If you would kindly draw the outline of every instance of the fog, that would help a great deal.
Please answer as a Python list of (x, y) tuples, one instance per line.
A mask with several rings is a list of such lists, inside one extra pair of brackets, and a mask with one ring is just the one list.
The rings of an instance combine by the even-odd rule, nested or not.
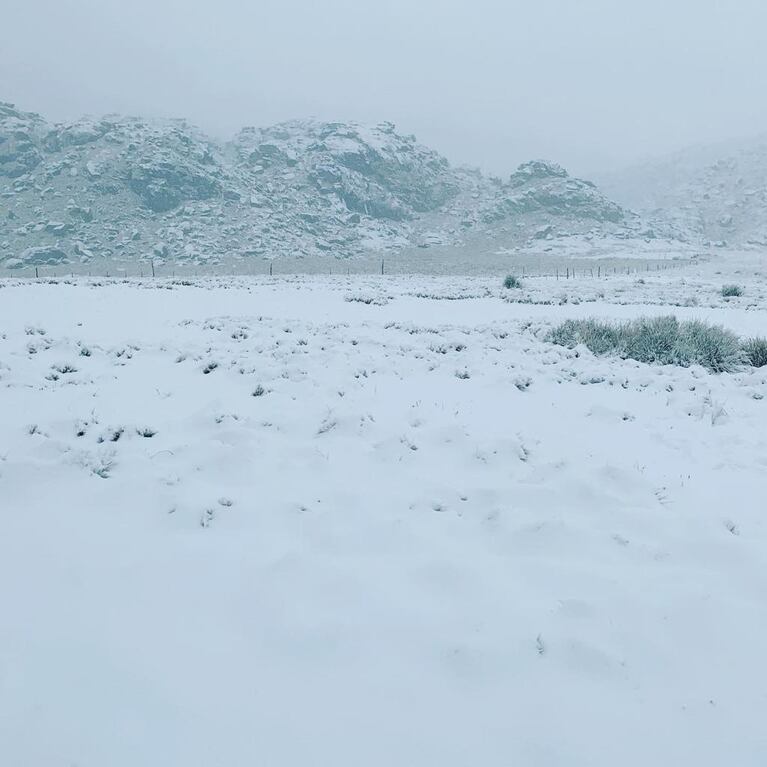
[(762, 0), (631, 0), (549, 0), (529, 1), (383, 0), (258, 0), (153, 0), (40, 0), (23, 3), (5, 0), (0, 29), (0, 98), (57, 120), (110, 112), (189, 118), (212, 134), (227, 137), (244, 125), (262, 125), (296, 117), (395, 122), (399, 129), (440, 150), (452, 160), (503, 175), (530, 157), (550, 157), (581, 173), (604, 170), (692, 144), (767, 131), (767, 103), (762, 94), (767, 65), (767, 4)]

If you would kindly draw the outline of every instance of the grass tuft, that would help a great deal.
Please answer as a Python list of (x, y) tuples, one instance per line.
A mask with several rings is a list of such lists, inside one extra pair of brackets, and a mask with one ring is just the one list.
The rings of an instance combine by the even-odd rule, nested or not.
[(547, 341), (572, 348), (582, 343), (596, 355), (612, 354), (650, 364), (672, 364), (686, 367), (698, 363), (713, 372), (727, 372), (735, 369), (747, 361), (747, 353), (737, 336), (724, 328), (699, 321), (680, 321), (674, 316), (647, 317), (620, 323), (592, 319), (580, 320), (567, 320), (549, 332)]
[(743, 341), (743, 349), (747, 359), (748, 363), (754, 367), (763, 367), (767, 366), (767, 338), (763, 337), (753, 337)]

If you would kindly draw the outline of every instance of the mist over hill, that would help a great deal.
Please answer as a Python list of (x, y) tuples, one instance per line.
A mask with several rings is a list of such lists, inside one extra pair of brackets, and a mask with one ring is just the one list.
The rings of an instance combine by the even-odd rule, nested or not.
[(507, 179), (489, 177), (476, 170), (452, 166), (447, 159), (389, 123), (367, 126), (354, 123), (296, 120), (264, 128), (245, 127), (229, 141), (214, 140), (184, 120), (160, 121), (113, 115), (54, 124), (37, 115), (0, 102), (0, 261), (8, 267), (109, 260), (132, 262), (147, 259), (202, 264), (227, 259), (348, 258), (400, 248), (460, 245), (473, 237), (487, 237), (504, 247), (525, 247), (537, 241), (580, 235), (587, 237), (649, 238), (659, 233), (636, 214), (605, 196), (593, 183), (572, 177), (558, 164), (539, 160), (525, 163)]
[(647, 216), (660, 217), (675, 230), (696, 241), (717, 246), (767, 246), (767, 134), (753, 138), (695, 147), (601, 176), (599, 180), (601, 187), (613, 198)]

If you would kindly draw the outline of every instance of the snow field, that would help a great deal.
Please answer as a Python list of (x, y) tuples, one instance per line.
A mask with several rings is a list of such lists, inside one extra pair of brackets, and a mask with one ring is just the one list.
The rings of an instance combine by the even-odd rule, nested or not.
[(765, 755), (767, 597), (767, 368), (714, 376), (702, 370), (652, 367), (544, 343), (545, 330), (566, 317), (668, 313), (717, 321), (742, 334), (765, 333), (764, 283), (750, 275), (745, 297), (727, 303), (716, 293), (722, 278), (710, 264), (691, 270), (604, 283), (528, 283), (512, 301), (497, 280), (458, 278), (321, 278), (45, 283), (6, 282), (0, 290), (0, 614), (0, 764), (41, 765), (533, 765), (762, 764)]

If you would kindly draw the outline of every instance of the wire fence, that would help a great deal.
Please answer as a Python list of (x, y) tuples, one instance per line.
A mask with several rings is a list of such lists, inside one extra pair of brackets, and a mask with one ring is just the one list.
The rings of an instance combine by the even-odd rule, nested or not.
[(613, 277), (663, 272), (685, 268), (693, 263), (693, 259), (644, 259), (622, 258), (582, 259), (537, 259), (524, 256), (504, 259), (450, 262), (425, 262), (388, 256), (378, 259), (356, 259), (340, 260), (283, 259), (268, 261), (243, 261), (194, 264), (181, 262), (169, 263), (147, 261), (131, 262), (92, 262), (85, 264), (36, 265), (5, 271), (2, 277), (26, 280), (41, 280), (84, 277), (104, 279), (185, 278), (267, 276), (276, 277), (309, 275), (386, 276), (494, 276), (510, 274), (522, 278), (544, 278), (558, 280), (603, 279)]

